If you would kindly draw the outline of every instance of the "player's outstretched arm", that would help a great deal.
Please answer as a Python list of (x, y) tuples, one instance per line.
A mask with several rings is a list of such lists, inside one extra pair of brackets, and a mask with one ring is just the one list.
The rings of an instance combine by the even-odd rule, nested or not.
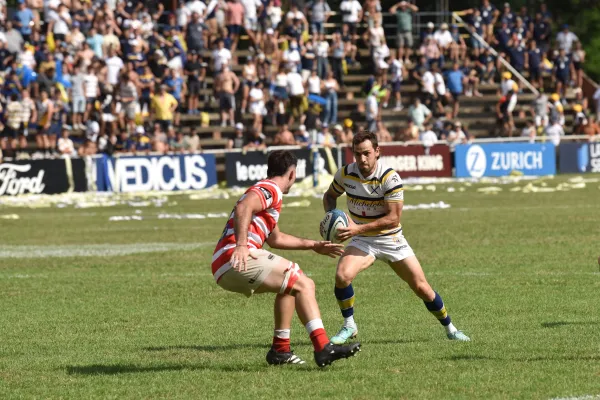
[(248, 231), (253, 215), (259, 212), (264, 208), (261, 199), (257, 193), (250, 191), (246, 195), (243, 200), (238, 203), (234, 210), (234, 227), (236, 242), (236, 248), (235, 248), (230, 261), (232, 268), (245, 271), (248, 256), (251, 256), (248, 247)]
[(343, 252), (343, 244), (336, 244), (326, 241), (316, 241), (314, 240), (301, 238), (281, 232), (277, 225), (267, 240), (267, 242), (271, 248), (287, 250), (312, 250), (320, 254), (335, 258), (336, 255), (341, 256)]
[(344, 241), (354, 236), (364, 234), (373, 231), (379, 231), (397, 228), (399, 226), (403, 205), (403, 201), (385, 201), (385, 215), (370, 223), (359, 225), (352, 223), (347, 227), (338, 228), (337, 240)]

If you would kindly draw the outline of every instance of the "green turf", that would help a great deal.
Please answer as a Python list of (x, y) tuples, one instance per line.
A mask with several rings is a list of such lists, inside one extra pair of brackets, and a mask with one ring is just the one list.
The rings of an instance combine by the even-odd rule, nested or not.
[[(0, 329), (0, 398), (182, 398), (336, 398), (345, 399), (420, 398), (543, 399), (600, 394), (600, 317), (597, 309), (600, 274), (596, 260), (600, 252), (599, 183), (588, 183), (586, 188), (554, 193), (510, 193), (508, 184), (500, 194), (486, 195), (459, 184), (438, 186), (436, 191), (405, 191), (406, 205), (444, 201), (453, 207), (445, 210), (409, 210), (403, 216), (405, 235), (421, 261), (432, 286), (443, 296), (454, 322), (472, 338), (471, 344), (446, 341), (443, 330), (422, 304), (385, 264), (378, 263), (355, 279), (356, 314), (364, 350), (356, 357), (320, 371), (312, 361), (312, 348), (303, 327), (295, 320), (291, 339), (297, 354), (311, 362), (306, 366), (269, 367), (264, 360), (272, 335), (272, 295), (259, 295), (250, 299), (223, 291), (214, 284), (209, 268), (214, 242), (220, 235), (225, 219), (187, 220), (160, 220), (154, 217), (160, 212), (176, 213), (229, 212), (235, 200), (194, 201), (185, 196), (172, 197), (178, 205), (141, 208), (144, 221), (108, 222), (110, 215), (133, 215), (135, 208), (125, 206), (85, 209), (0, 209), (0, 214), (19, 213), (20, 221), (0, 220), (0, 300), (3, 308)], [(315, 280), (326, 329), (333, 336), (342, 321), (333, 295), (334, 261), (310, 252), (280, 252), (297, 263)], [(316, 238), (322, 213), (318, 199), (311, 199), (311, 208), (284, 208), (280, 222), (283, 231)], [(135, 248), (143, 253), (102, 256), (110, 243), (129, 254)], [(548, 179), (546, 187), (554, 187), (567, 178)], [(55, 257), (73, 255), (74, 249), (95, 256)], [(161, 242), (168, 243), (161, 251), (147, 252)], [(180, 247), (190, 243), (199, 244), (196, 248)], [(43, 256), (52, 249), (54, 257)], [(449, 194), (447, 186), (458, 189)]]

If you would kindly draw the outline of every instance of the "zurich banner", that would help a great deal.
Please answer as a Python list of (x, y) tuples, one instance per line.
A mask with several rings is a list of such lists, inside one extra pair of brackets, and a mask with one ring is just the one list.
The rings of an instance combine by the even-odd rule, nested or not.
[(96, 158), (96, 183), (98, 191), (128, 192), (151, 191), (200, 190), (217, 184), (216, 171), (216, 162), (214, 154), (188, 155), (140, 156), (111, 157), (107, 156)]
[(506, 176), (515, 170), (529, 176), (556, 175), (556, 167), (555, 146), (550, 143), (539, 144), (535, 143), (495, 143), (491, 144), (456, 145), (455, 153), (456, 176), (461, 177)]
[(559, 171), (562, 173), (600, 172), (600, 143), (561, 143), (559, 147)]

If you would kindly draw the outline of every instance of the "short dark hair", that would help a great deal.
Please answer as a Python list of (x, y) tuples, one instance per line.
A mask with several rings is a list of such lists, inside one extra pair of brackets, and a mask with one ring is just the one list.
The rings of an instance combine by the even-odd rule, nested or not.
[(267, 177), (270, 178), (285, 175), (289, 168), (293, 166), (296, 166), (298, 161), (296, 156), (289, 151), (285, 150), (277, 150), (269, 153), (267, 164), (268, 164)]
[(376, 134), (372, 132), (365, 130), (359, 132), (353, 137), (352, 144), (352, 150), (354, 150), (355, 146), (356, 146), (368, 140), (372, 143), (374, 149), (378, 149), (378, 142)]

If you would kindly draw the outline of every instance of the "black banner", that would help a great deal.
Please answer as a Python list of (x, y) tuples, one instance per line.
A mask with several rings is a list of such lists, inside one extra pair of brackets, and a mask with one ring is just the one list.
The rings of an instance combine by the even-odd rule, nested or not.
[[(249, 186), (267, 177), (267, 162), (268, 154), (261, 151), (248, 151), (247, 153), (235, 152), (225, 154), (225, 167), (227, 187), (240, 186)], [(297, 149), (295, 150), (288, 150), (298, 157), (298, 163), (296, 171), (298, 180), (301, 180), (313, 174), (314, 168), (312, 149)], [(324, 168), (331, 173), (337, 172), (331, 170), (325, 150), (319, 149), (319, 159), (317, 168)], [(331, 153), (334, 162), (337, 162), (337, 149), (331, 149)]]
[(66, 192), (70, 190), (79, 191), (87, 191), (87, 180), (85, 172), (85, 162), (81, 159), (66, 160), (62, 159), (54, 159), (52, 160), (23, 160), (4, 163), (0, 164), (0, 195), (7, 195), (11, 196), (23, 194), (54, 194)]

